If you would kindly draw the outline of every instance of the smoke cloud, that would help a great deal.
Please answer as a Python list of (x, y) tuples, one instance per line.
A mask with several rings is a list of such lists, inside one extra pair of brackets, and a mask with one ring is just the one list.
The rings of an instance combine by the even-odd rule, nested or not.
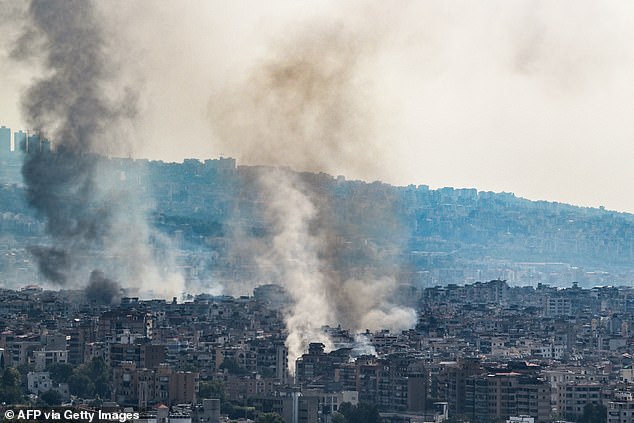
[(88, 284), (85, 288), (86, 299), (97, 304), (106, 305), (114, 304), (120, 300), (122, 291), (121, 287), (118, 283), (107, 278), (103, 272), (95, 270), (91, 273)]
[[(373, 174), (354, 163), (349, 170), (343, 160), (333, 159), (321, 171), (372, 181), (378, 179), (400, 185), (427, 184), (433, 187), (475, 187), (480, 190), (509, 191), (525, 197), (634, 212), (634, 199), (626, 189), (634, 177), (632, 141), (634, 126), (629, 114), (634, 96), (634, 24), (634, 3), (624, 0), (601, 2), (582, 0), (550, 2), (533, 0), (476, 2), (404, 1), (394, 8), (377, 1), (340, 1), (298, 2), (286, 0), (228, 2), (191, 0), (185, 8), (164, 0), (111, 1), (95, 3), (109, 42), (117, 45), (116, 53), (123, 58), (116, 66), (143, 94), (137, 104), (140, 115), (133, 126), (146, 145), (135, 144), (133, 153), (141, 157), (168, 160), (215, 157), (223, 153), (237, 158), (240, 163), (264, 164), (264, 156), (300, 170), (299, 162), (316, 169), (311, 160), (283, 163), (279, 155), (251, 149), (246, 161), (239, 143), (219, 141), (209, 126), (205, 111), (210, 92), (214, 92), (214, 109), (221, 102), (239, 103), (226, 94), (254, 63), (266, 64), (271, 56), (270, 43), (297, 56), (302, 52), (292, 40), (303, 39), (310, 46), (324, 45), (318, 54), (339, 57), (323, 39), (348, 39), (352, 67), (345, 70), (353, 83), (356, 121), (369, 119), (370, 147), (357, 143), (359, 155), (379, 153), (385, 168)], [(3, 95), (0, 101), (0, 116), (14, 128), (26, 127), (15, 111), (15, 97), (30, 80), (38, 60), (19, 67), (1, 53), (0, 76)], [(0, 47), (11, 43), (25, 2), (0, 0), (2, 34)], [(265, 80), (266, 71), (262, 65), (258, 72), (251, 72), (251, 81)], [(247, 113), (241, 129), (253, 126)]]
[[(475, 186), (482, 190), (510, 191), (529, 197), (632, 210), (632, 197), (625, 192), (631, 179), (633, 125), (628, 115), (633, 97), (632, 2), (463, 2), (449, 6), (443, 1), (402, 2), (397, 9), (378, 2), (272, 2), (193, 2), (194, 7), (174, 7), (172, 2), (106, 2), (97, 20), (91, 3), (50, 2), (49, 17), (41, 10), (44, 1), (29, 8), (27, 30), (15, 48), (30, 67), (43, 67), (48, 91), (62, 94), (51, 102), (25, 101), (25, 108), (32, 111), (28, 124), (56, 140), (65, 127), (76, 128), (84, 104), (100, 117), (91, 124), (98, 132), (77, 151), (132, 150), (125, 137), (106, 136), (123, 130), (135, 107), (111, 107), (133, 103), (134, 96), (121, 89), (119, 70), (144, 76), (144, 94), (139, 103), (144, 138), (153, 141), (143, 153), (154, 158), (210, 157), (223, 153), (237, 157), (240, 163), (279, 165), (402, 184), (425, 183), (434, 186)], [(68, 280), (84, 280), (94, 267), (74, 278), (78, 253), (87, 245), (105, 244), (114, 263), (126, 260), (113, 233), (127, 233), (118, 222), (122, 214), (111, 209), (113, 187), (71, 207), (83, 211), (68, 219), (51, 217), (51, 229), (57, 221), (77, 236), (56, 235), (55, 247), (68, 252), (70, 265), (63, 261), (59, 272)], [(332, 209), (300, 175), (290, 186), (303, 194), (315, 210), (306, 224), (324, 276), (336, 272), (337, 234), (345, 234), (345, 242), (358, 243), (358, 227), (334, 227), (331, 232), (313, 230), (328, 220)], [(72, 54), (69, 48), (53, 53), (52, 40), (62, 46), (62, 31), (51, 31), (65, 5), (73, 6), (67, 27), (93, 52), (67, 60), (95, 81), (94, 85), (78, 83), (79, 90), (69, 89), (57, 72), (75, 76), (52, 58)], [(57, 205), (64, 207), (73, 190), (92, 193), (95, 177), (89, 165), (85, 177), (50, 184), (69, 187), (67, 197), (61, 189)], [(9, 61), (1, 60), (2, 77), (13, 93), (24, 79), (23, 72), (9, 72)], [(112, 32), (124, 46), (115, 55), (104, 40), (104, 29)], [(0, 1), (3, 16), (22, 16), (22, 6)], [(395, 266), (394, 255), (379, 247), (378, 261)], [(128, 242), (139, 247), (137, 257), (153, 257), (144, 244)], [(365, 280), (366, 276), (337, 274), (334, 280)], [(366, 277), (390, 281), (392, 271)], [(92, 215), (99, 215), (103, 224), (89, 229)], [(136, 232), (142, 241), (154, 237), (145, 229)], [(60, 109), (71, 110), (78, 119), (66, 119)], [(374, 210), (358, 212), (357, 226), (366, 215)], [(212, 91), (208, 117), (203, 112)], [(1, 46), (14, 38), (2, 34)], [(122, 50), (128, 56), (112, 63)], [(267, 248), (257, 248), (263, 258)], [(393, 219), (386, 210), (383, 219)], [(126, 278), (112, 277), (125, 284)], [(137, 266), (132, 273), (145, 271)]]
[(383, 171), (376, 158), (382, 150), (372, 136), (373, 126), (371, 98), (367, 93), (370, 82), (364, 75), (364, 65), (373, 48), (374, 40), (359, 33), (352, 33), (339, 24), (309, 27), (311, 31), (298, 33), (279, 43), (271, 54), (255, 66), (245, 79), (214, 94), (209, 106), (210, 116), (222, 149), (239, 157), (243, 164), (289, 166), (297, 170), (338, 174), (345, 170), (347, 176), (372, 178)]
[(306, 189), (291, 173), (280, 170), (273, 170), (261, 175), (260, 184), (264, 196), (270, 196), (266, 204), (269, 221), (273, 226), (274, 234), (271, 253), (261, 259), (261, 267), (274, 270), (273, 279), (283, 284), (293, 301), (285, 319), (288, 332), (286, 343), (290, 355), (289, 368), (294, 369), (293, 359), (302, 355), (310, 342), (323, 342), (329, 349), (333, 347), (327, 335), (322, 331), (322, 327), (333, 322), (332, 308), (329, 300), (328, 283), (318, 256), (320, 240), (308, 230), (317, 213), (315, 206), (305, 193)]
[[(177, 276), (169, 275), (174, 286), (165, 286), (153, 258), (150, 242), (151, 231), (145, 222), (146, 209), (122, 187), (113, 166), (104, 156), (128, 153), (132, 149), (125, 132), (135, 115), (135, 93), (123, 85), (117, 74), (117, 56), (105, 40), (101, 20), (90, 1), (59, 0), (47, 1), (33, 0), (26, 11), (23, 31), (12, 51), (13, 58), (38, 64), (42, 69), (42, 76), (24, 92), (21, 104), (24, 118), (40, 137), (50, 137), (54, 145), (53, 152), (32, 141), (25, 146), (27, 151), (22, 171), (27, 190), (27, 200), (46, 220), (47, 228), (55, 247), (38, 246), (31, 249), (43, 275), (55, 284), (84, 285), (87, 273), (96, 268), (119, 273), (117, 278), (146, 290), (177, 292), (180, 288)], [(91, 286), (111, 286), (109, 280), (100, 271), (91, 273)]]
[[(289, 42), (282, 43), (264, 60), (256, 66), (242, 83), (215, 94), (209, 106), (211, 123), (225, 150), (239, 149), (241, 158), (252, 164), (262, 163), (289, 166), (303, 171), (336, 172), (344, 168), (357, 175), (376, 175), (380, 154), (372, 136), (373, 108), (365, 89), (362, 63), (372, 54), (373, 41), (337, 25), (311, 28), (311, 32), (299, 34)], [(257, 181), (271, 234), (270, 247), (267, 253), (261, 254), (258, 261), (263, 279), (281, 283), (293, 300), (286, 317), (290, 370), (294, 370), (294, 360), (305, 352), (310, 342), (321, 342), (332, 349), (332, 343), (323, 329), (327, 325), (339, 324), (354, 330), (386, 328), (398, 330), (410, 327), (416, 322), (415, 312), (394, 302), (397, 264), (395, 244), (379, 245), (368, 239), (367, 221), (395, 231), (382, 240), (402, 241), (395, 208), (392, 204), (353, 205), (342, 220), (336, 214), (341, 206), (332, 202), (311, 176), (279, 168), (261, 168)]]
[(52, 247), (33, 246), (28, 250), (37, 260), (40, 273), (45, 276), (49, 280), (60, 285), (64, 285), (66, 282), (66, 272), (69, 266), (69, 259), (66, 251)]
[(355, 334), (353, 348), (351, 352), (351, 357), (355, 358), (364, 355), (377, 355), (376, 349), (370, 340), (368, 334), (358, 333), (360, 334)]

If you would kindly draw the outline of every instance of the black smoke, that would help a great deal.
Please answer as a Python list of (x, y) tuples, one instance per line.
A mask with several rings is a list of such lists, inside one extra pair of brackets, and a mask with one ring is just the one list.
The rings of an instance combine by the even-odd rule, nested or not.
[(81, 0), (32, 0), (29, 5), (22, 34), (15, 44), (12, 53), (14, 58), (42, 64), (44, 76), (27, 89), (22, 98), (22, 112), (27, 122), (37, 133), (52, 139), (54, 147), (52, 153), (29, 146), (22, 169), (29, 204), (45, 218), (48, 232), (55, 243), (55, 248), (37, 247), (31, 249), (44, 276), (54, 283), (64, 284), (68, 281), (78, 255), (84, 254), (90, 249), (102, 249), (110, 230), (113, 218), (120, 205), (103, 196), (100, 190), (100, 164), (105, 160), (99, 155), (107, 153), (123, 142), (114, 136), (121, 121), (134, 116), (134, 99), (127, 90), (112, 90), (116, 66), (112, 61), (100, 22), (92, 2)]
[(77, 153), (94, 152), (99, 137), (122, 115), (131, 112), (129, 103), (124, 107), (109, 101), (103, 90), (109, 81), (115, 77), (112, 71), (114, 66), (107, 54), (107, 48), (101, 27), (92, 2), (75, 0), (32, 0), (29, 7), (25, 29), (12, 52), (13, 56), (20, 59), (37, 58), (45, 67), (45, 76), (29, 88), (22, 99), (22, 110), (32, 128), (46, 131), (66, 151)]
[(64, 285), (66, 282), (66, 272), (70, 265), (67, 251), (53, 247), (33, 246), (29, 248), (29, 252), (35, 257), (38, 263), (38, 268), (41, 274), (51, 281), (57, 284)]
[(120, 300), (122, 292), (121, 286), (116, 282), (106, 277), (104, 273), (98, 270), (93, 270), (91, 273), (88, 284), (84, 290), (86, 297), (89, 302), (104, 305), (110, 305), (114, 304)]
[(97, 156), (70, 152), (62, 147), (54, 153), (37, 152), (27, 154), (22, 169), (23, 177), (27, 187), (27, 199), (29, 204), (44, 215), (47, 220), (47, 230), (52, 236), (69, 244), (73, 241), (77, 242), (88, 241), (92, 242), (99, 241), (107, 233), (112, 211), (110, 206), (95, 196), (98, 190), (95, 172), (100, 160)]

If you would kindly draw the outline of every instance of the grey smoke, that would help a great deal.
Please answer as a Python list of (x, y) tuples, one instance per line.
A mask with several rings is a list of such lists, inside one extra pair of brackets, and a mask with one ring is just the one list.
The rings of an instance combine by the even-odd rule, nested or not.
[[(267, 241), (268, 250), (256, 249), (262, 279), (282, 284), (292, 298), (285, 320), (288, 332), (286, 344), (289, 349), (289, 366), (292, 373), (295, 359), (305, 352), (309, 342), (321, 342), (331, 349), (332, 343), (322, 327), (339, 323), (355, 331), (380, 328), (403, 329), (413, 326), (416, 318), (414, 310), (394, 302), (398, 264), (395, 252), (403, 234), (396, 218), (397, 208), (385, 198), (378, 198), (376, 204), (356, 204), (346, 211), (349, 220), (338, 219), (336, 206), (310, 177), (281, 168), (261, 168), (258, 180), (267, 221), (273, 234)], [(227, 88), (213, 97), (209, 106), (212, 125), (225, 151), (237, 151), (238, 157), (253, 165), (259, 163), (290, 166), (300, 170), (335, 172), (344, 166), (359, 175), (376, 173), (380, 155), (372, 137), (372, 104), (365, 95), (360, 65), (372, 52), (372, 41), (359, 33), (351, 33), (336, 24), (322, 27), (311, 26), (310, 34), (301, 33), (280, 45), (250, 73), (243, 84)], [(381, 246), (366, 238), (372, 232), (385, 242)], [(349, 260), (350, 243), (358, 256)], [(236, 239), (237, 243), (244, 244), (244, 239)]]
[(372, 51), (373, 39), (349, 31), (337, 24), (325, 25), (309, 25), (310, 31), (287, 34), (264, 60), (256, 65), (240, 84), (226, 87), (212, 97), (209, 107), (213, 128), (223, 151), (236, 155), (244, 164), (289, 166), (300, 171), (337, 173), (344, 169), (358, 177), (376, 175), (382, 169), (376, 159), (381, 150), (372, 139), (372, 104), (366, 93), (368, 86), (360, 71), (367, 56)]
[(87, 298), (89, 301), (97, 304), (108, 305), (114, 304), (121, 298), (122, 288), (118, 283), (106, 277), (104, 273), (98, 270), (92, 271), (87, 285), (84, 290)]
[(374, 346), (371, 342), (369, 334), (363, 333), (359, 333), (354, 335), (354, 343), (352, 344), (351, 357), (354, 358), (365, 355), (370, 355), (377, 356), (376, 348)]
[[(115, 64), (109, 57), (98, 17), (95, 13), (92, 2), (69, 0), (55, 0), (51, 1), (33, 0), (30, 4), (25, 29), (13, 51), (13, 56), (18, 59), (39, 58), (47, 69), (46, 76), (30, 86), (22, 99), (23, 113), (32, 128), (44, 131), (58, 143), (60, 150), (79, 154), (107, 152), (99, 142), (105, 142), (103, 135), (116, 128), (120, 121), (134, 115), (134, 104), (130, 91), (123, 92), (119, 101), (111, 101), (105, 90), (109, 82), (116, 80), (113, 69)], [(107, 144), (112, 145), (117, 141), (109, 139)]]
[(302, 355), (310, 342), (322, 342), (328, 349), (332, 349), (332, 343), (322, 327), (335, 321), (329, 301), (328, 283), (319, 258), (320, 240), (310, 232), (309, 227), (317, 213), (317, 209), (304, 192), (305, 188), (291, 173), (280, 170), (273, 170), (261, 175), (260, 183), (263, 194), (268, 197), (266, 204), (269, 220), (275, 233), (269, 253), (260, 258), (260, 264), (266, 275), (281, 283), (287, 290), (292, 300), (285, 317), (285, 321), (288, 332), (286, 343), (289, 350), (289, 370), (293, 373), (295, 359)]
[[(285, 318), (288, 333), (286, 344), (289, 349), (290, 363), (305, 352), (310, 342), (323, 342), (329, 350), (333, 344), (322, 328), (339, 324), (354, 331), (383, 329), (400, 330), (413, 326), (416, 321), (416, 313), (412, 308), (399, 304), (395, 299), (397, 264), (393, 254), (366, 251), (360, 246), (355, 247), (367, 255), (349, 262), (339, 263), (348, 254), (341, 240), (353, 240), (360, 243), (361, 223), (355, 222), (338, 228), (334, 226), (334, 217), (314, 189), (293, 172), (276, 169), (262, 173), (259, 182), (263, 195), (266, 199), (267, 217), (274, 233), (268, 252), (258, 258), (263, 277), (282, 284), (293, 298)], [(391, 216), (385, 215), (383, 221), (391, 221)], [(388, 208), (388, 213), (395, 210)]]
[(34, 246), (29, 248), (29, 252), (35, 257), (38, 263), (38, 268), (41, 274), (45, 276), (49, 280), (57, 284), (62, 285), (66, 284), (66, 272), (70, 264), (68, 255), (66, 251), (52, 247)]
[[(97, 267), (117, 274), (117, 278), (139, 284), (145, 289), (169, 295), (179, 292), (183, 281), (168, 269), (158, 269), (150, 243), (152, 232), (146, 222), (147, 206), (132, 194), (121, 187), (118, 173), (104, 156), (130, 153), (132, 146), (126, 130), (136, 115), (136, 93), (124, 84), (117, 73), (119, 62), (115, 49), (106, 42), (104, 22), (91, 1), (65, 0), (33, 0), (29, 5), (22, 34), (15, 43), (12, 54), (14, 58), (42, 66), (42, 76), (26, 90), (22, 98), (22, 112), (29, 126), (39, 134), (52, 140), (54, 148), (51, 153), (30, 148), (22, 168), (29, 203), (46, 219), (47, 229), (56, 247), (50, 251), (45, 247), (32, 248), (45, 277), (57, 284), (85, 284), (85, 273)], [(155, 244), (162, 244), (157, 235)], [(170, 259), (162, 262), (170, 266)]]
[[(90, 2), (70, 1), (34, 1), (30, 3), (25, 30), (13, 50), (13, 56), (18, 59), (39, 58), (47, 69), (47, 75), (28, 88), (22, 99), (22, 112), (31, 127), (56, 141), (55, 152), (50, 154), (30, 148), (23, 165), (23, 175), (27, 188), (27, 201), (46, 218), (48, 231), (59, 244), (54, 251), (44, 253), (46, 246), (35, 249), (40, 269), (48, 269), (43, 275), (56, 283), (64, 283), (68, 280), (69, 260), (92, 242), (101, 242), (111, 223), (112, 209), (107, 204), (98, 202), (96, 172), (99, 158), (93, 155), (98, 138), (109, 125), (114, 125), (120, 116), (114, 104), (105, 102), (99, 90), (107, 76), (108, 62), (103, 53), (103, 43), (98, 23)], [(62, 262), (53, 259), (61, 255), (66, 259)]]

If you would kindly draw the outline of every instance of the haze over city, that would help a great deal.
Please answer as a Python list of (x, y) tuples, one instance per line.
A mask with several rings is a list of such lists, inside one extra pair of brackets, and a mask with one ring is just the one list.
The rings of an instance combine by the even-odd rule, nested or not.
[[(266, 2), (198, 2), (176, 6), (171, 2), (109, 2), (97, 4), (111, 74), (106, 92), (117, 98), (130, 87), (137, 103), (136, 115), (116, 131), (133, 141), (116, 154), (178, 161), (189, 157), (206, 158), (224, 155), (236, 157), (239, 163), (286, 165), (298, 170), (322, 171), (370, 181), (378, 179), (398, 185), (427, 184), (433, 187), (451, 186), (514, 192), (519, 196), (634, 212), (634, 199), (629, 194), (629, 185), (634, 178), (632, 141), (634, 122), (629, 117), (634, 104), (632, 4), (628, 2), (489, 2), (483, 3), (405, 2), (389, 9), (379, 2)], [(16, 129), (30, 129), (20, 110), (20, 94), (47, 70), (40, 59), (17, 60), (14, 47), (26, 23), (23, 3), (0, 2), (3, 18), (0, 59), (0, 115), (4, 124)], [(298, 134), (309, 141), (299, 146), (294, 140)], [(262, 138), (275, 141), (261, 147)]]
[(632, 175), (633, 29), (631, 3), (556, 2), (281, 2), (34, 0), (20, 2), (0, 0), (0, 412), (6, 420), (34, 418), (41, 407), (64, 406), (64, 419), (160, 422), (347, 423), (634, 423), (634, 212), (634, 199), (628, 194)]

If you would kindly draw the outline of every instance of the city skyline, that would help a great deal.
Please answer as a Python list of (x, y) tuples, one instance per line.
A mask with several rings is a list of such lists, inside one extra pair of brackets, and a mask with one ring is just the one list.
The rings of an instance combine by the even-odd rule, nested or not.
[[(267, 7), (248, 2), (235, 5), (200, 2), (176, 11), (170, 3), (121, 5), (116, 11), (98, 6), (112, 53), (121, 73), (110, 88), (114, 94), (131, 85), (138, 94), (138, 113), (122, 135), (133, 139), (132, 156), (175, 161), (187, 158), (236, 157), (240, 163), (286, 165), (298, 170), (322, 171), (370, 181), (377, 179), (396, 185), (425, 184), (435, 188), (448, 186), (512, 192), (522, 197), (634, 212), (634, 201), (628, 194), (633, 154), (630, 144), (634, 129), (627, 116), (632, 107), (634, 52), (628, 42), (632, 37), (630, 3), (568, 2), (552, 4), (534, 2), (443, 5), (439, 2), (405, 3), (400, 10), (387, 10), (378, 3), (337, 3), (301, 4), (276, 2)], [(275, 100), (289, 108), (296, 106), (288, 95), (300, 84), (310, 83), (330, 94), (320, 99), (306, 98), (308, 107), (291, 123), (273, 120), (282, 132), (264, 133), (267, 137), (288, 138), (294, 124), (325, 120), (334, 109), (339, 123), (334, 132), (305, 127), (297, 134), (308, 139), (327, 137), (335, 143), (298, 150), (287, 142), (275, 144), (270, 155), (263, 155), (255, 142), (272, 107), (244, 87), (267, 89), (273, 71), (315, 73), (316, 81), (297, 76), (272, 90)], [(1, 25), (7, 36), (2, 42), (0, 118), (11, 129), (29, 128), (19, 113), (19, 95), (39, 73), (38, 61), (18, 63), (9, 56), (18, 35), (20, 5), (2, 8), (12, 25)], [(256, 110), (247, 129), (235, 124), (244, 118), (235, 110)], [(326, 61), (315, 61), (314, 52), (322, 52)], [(324, 152), (324, 157), (312, 164), (315, 152)]]
[(80, 408), (89, 417), (142, 420), (216, 423), (234, 421), (313, 423), (564, 422), (626, 423), (634, 421), (634, 335), (634, 199), (629, 196), (633, 162), (634, 58), (634, 5), (625, 1), (600, 4), (588, 1), (407, 1), (389, 5), (380, 1), (260, 2), (126, 0), (0, 0), (0, 282), (0, 410), (7, 419), (24, 419), (40, 407), (64, 405), (67, 420)]

